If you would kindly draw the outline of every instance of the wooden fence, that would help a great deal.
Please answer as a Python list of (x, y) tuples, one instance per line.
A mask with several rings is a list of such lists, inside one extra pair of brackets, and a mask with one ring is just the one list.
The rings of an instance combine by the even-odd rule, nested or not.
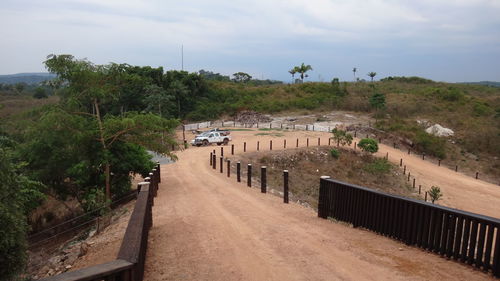
[(69, 272), (43, 279), (47, 281), (95, 281), (99, 280), (128, 281), (143, 281), (144, 268), (149, 230), (152, 226), (152, 208), (159, 184), (161, 182), (160, 173), (160, 166), (158, 163), (152, 174), (147, 185), (142, 185), (138, 192), (137, 200), (129, 221), (118, 255), (116, 260), (106, 263), (74, 271)]
[(500, 277), (500, 219), (480, 215), (385, 193), (323, 177), (320, 181), (320, 190), (318, 206), (318, 216), (325, 219), (330, 218), (350, 223), (355, 227), (362, 227), (382, 235), (399, 240), (409, 245), (416, 246), (436, 253), (448, 258), (474, 266), (487, 272), (491, 272), (496, 277)]

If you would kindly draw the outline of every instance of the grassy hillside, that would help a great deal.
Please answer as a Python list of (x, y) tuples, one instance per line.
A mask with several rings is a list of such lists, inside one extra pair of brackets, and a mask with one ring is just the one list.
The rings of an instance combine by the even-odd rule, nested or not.
[[(481, 85), (459, 84), (436, 82), (416, 77), (407, 78), (393, 77), (372, 83), (366, 82), (334, 84), (330, 83), (309, 83), (289, 85), (253, 86), (241, 84), (216, 82), (209, 85), (210, 93), (207, 98), (199, 100), (194, 111), (187, 116), (193, 120), (206, 120), (225, 115), (231, 115), (243, 109), (248, 109), (266, 113), (273, 113), (299, 110), (305, 113), (317, 113), (335, 110), (347, 110), (370, 114), (377, 119), (376, 127), (391, 134), (408, 139), (414, 143), (416, 149), (429, 155), (455, 162), (463, 166), (471, 166), (479, 171), (493, 175), (500, 175), (500, 88)], [(448, 139), (435, 137), (424, 132), (425, 127), (418, 124), (417, 119), (431, 125), (437, 123), (455, 131), (455, 136)], [(374, 92), (385, 94), (386, 106), (382, 109), (373, 109), (369, 101)]]

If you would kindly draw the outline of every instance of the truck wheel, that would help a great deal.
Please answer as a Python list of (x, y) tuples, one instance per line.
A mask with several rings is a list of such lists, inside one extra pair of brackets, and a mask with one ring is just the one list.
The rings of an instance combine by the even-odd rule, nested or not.
[(200, 144), (196, 144), (197, 147), (200, 147), (202, 145)]
[(223, 140), (223, 144), (226, 145), (227, 145), (229, 141), (228, 138), (226, 138)]
[(223, 143), (218, 142), (220, 143), (217, 143), (218, 147), (219, 146)]
[(208, 141), (209, 140), (203, 140), (203, 142), (202, 142), (204, 146), (207, 146), (209, 144)]

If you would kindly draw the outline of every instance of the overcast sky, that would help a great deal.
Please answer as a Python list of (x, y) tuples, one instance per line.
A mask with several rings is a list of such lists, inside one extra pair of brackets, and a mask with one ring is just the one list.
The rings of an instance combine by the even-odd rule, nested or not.
[(372, 70), (378, 73), (376, 79), (388, 76), (423, 76), (434, 80), (456, 82), (461, 81), (500, 80), (500, 0), (275, 0), (192, 0), (143, 0), (82, 0), (68, 1), (46, 0), (0, 0), (0, 74), (46, 71), (42, 63), (48, 54), (71, 54), (78, 58), (86, 58), (99, 65), (111, 62), (139, 65), (162, 66), (166, 69), (181, 69), (181, 45), (184, 45), (184, 69), (190, 71), (209, 70), (226, 74), (242, 71), (259, 78), (291, 81), (288, 69), (303, 62), (312, 65), (310, 80), (330, 81), (334, 76), (344, 80), (353, 80), (353, 67), (358, 67), (358, 77), (369, 79), (366, 74)]

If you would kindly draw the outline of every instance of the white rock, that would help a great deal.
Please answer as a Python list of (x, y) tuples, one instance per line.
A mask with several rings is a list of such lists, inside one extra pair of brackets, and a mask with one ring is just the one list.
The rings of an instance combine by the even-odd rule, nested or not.
[(441, 125), (437, 124), (427, 128), (425, 131), (430, 134), (441, 137), (447, 137), (452, 136), (454, 135), (454, 131), (448, 128), (442, 127)]

